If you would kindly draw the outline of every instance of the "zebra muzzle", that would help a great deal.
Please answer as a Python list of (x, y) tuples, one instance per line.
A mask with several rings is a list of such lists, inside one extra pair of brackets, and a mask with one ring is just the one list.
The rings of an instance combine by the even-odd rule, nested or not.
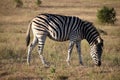
[(100, 67), (101, 65), (101, 61), (98, 61), (98, 64), (95, 65)]

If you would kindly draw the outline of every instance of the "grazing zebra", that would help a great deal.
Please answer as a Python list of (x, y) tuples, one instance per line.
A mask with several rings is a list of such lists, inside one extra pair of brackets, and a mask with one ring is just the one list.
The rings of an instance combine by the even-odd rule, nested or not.
[[(94, 63), (98, 66), (102, 65), (101, 64), (101, 57), (102, 53), (103, 41), (100, 36), (100, 35), (92, 23), (82, 20), (77, 17), (71, 16), (66, 16), (54, 14), (40, 14), (34, 18), (29, 25), (27, 32), (27, 36), (26, 39), (27, 47), (29, 44), (28, 50), (27, 61), (28, 65), (30, 63), (30, 59), (31, 53), (36, 44), (38, 43), (38, 51), (40, 58), (42, 62), (45, 66), (48, 66), (42, 53), (43, 53), (43, 49), (45, 41), (47, 36), (51, 39), (57, 41), (61, 41), (61, 42), (69, 40), (70, 41), (68, 51), (68, 55), (66, 60), (69, 66), (70, 62), (71, 54), (74, 44), (76, 44), (77, 51), (79, 56), (79, 63), (83, 65), (81, 54), (81, 49), (80, 44), (81, 40), (86, 39), (90, 45), (90, 53), (93, 59)], [(32, 29), (34, 37), (32, 42), (29, 46), (30, 38), (30, 30)]]

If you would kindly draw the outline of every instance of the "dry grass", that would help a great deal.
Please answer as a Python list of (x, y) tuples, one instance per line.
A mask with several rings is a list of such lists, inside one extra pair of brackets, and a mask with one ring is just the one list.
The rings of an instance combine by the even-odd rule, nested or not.
[[(22, 8), (15, 8), (15, 4), (13, 0), (3, 0), (0, 4), (1, 5), (0, 10), (0, 17), (1, 15), (0, 22), (0, 80), (31, 80), (35, 79), (40, 80), (120, 80), (120, 27), (120, 9), (119, 11), (120, 4), (119, 6), (120, 2), (119, 0), (99, 0), (101, 1), (93, 0), (64, 0), (60, 1), (56, 0), (44, 0), (41, 6), (42, 7), (38, 7), (34, 4), (34, 0), (24, 0), (24, 4)], [(37, 49), (36, 47), (32, 53), (32, 57), (31, 64), (29, 67), (26, 63), (26, 57), (27, 53), (26, 51), (27, 49), (25, 45), (25, 34), (29, 21), (36, 15), (40, 13), (53, 13), (67, 15), (77, 16), (83, 19), (93, 22), (97, 28), (104, 30), (108, 34), (106, 35), (102, 35), (103, 40), (104, 38), (104, 52), (102, 57), (103, 63), (101, 67), (96, 67), (94, 66), (89, 53), (89, 47), (88, 43), (84, 40), (83, 42), (82, 40), (82, 49), (83, 59), (85, 66), (83, 67), (78, 65), (78, 56), (75, 48), (74, 50), (73, 50), (71, 66), (67, 66), (65, 59), (66, 59), (67, 55), (68, 42), (58, 43), (60, 42), (55, 42), (49, 39), (47, 39), (46, 44), (44, 50), (44, 54), (48, 61), (50, 62), (51, 66), (50, 68), (44, 68), (38, 56)], [(103, 6), (104, 5), (116, 8), (118, 21), (115, 25), (101, 25), (97, 23), (96, 18), (96, 13), (99, 8)]]

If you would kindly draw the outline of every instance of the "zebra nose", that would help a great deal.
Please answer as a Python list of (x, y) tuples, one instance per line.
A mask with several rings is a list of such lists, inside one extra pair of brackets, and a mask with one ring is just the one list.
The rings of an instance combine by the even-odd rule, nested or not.
[(100, 68), (101, 64), (101, 60), (100, 62), (99, 60), (97, 66), (99, 66)]

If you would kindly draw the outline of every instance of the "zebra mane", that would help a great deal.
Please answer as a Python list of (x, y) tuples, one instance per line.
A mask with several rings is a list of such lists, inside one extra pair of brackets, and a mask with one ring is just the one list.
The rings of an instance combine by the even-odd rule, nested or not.
[(87, 21), (88, 20), (83, 20), (84, 24), (89, 24), (94, 25), (93, 22)]

